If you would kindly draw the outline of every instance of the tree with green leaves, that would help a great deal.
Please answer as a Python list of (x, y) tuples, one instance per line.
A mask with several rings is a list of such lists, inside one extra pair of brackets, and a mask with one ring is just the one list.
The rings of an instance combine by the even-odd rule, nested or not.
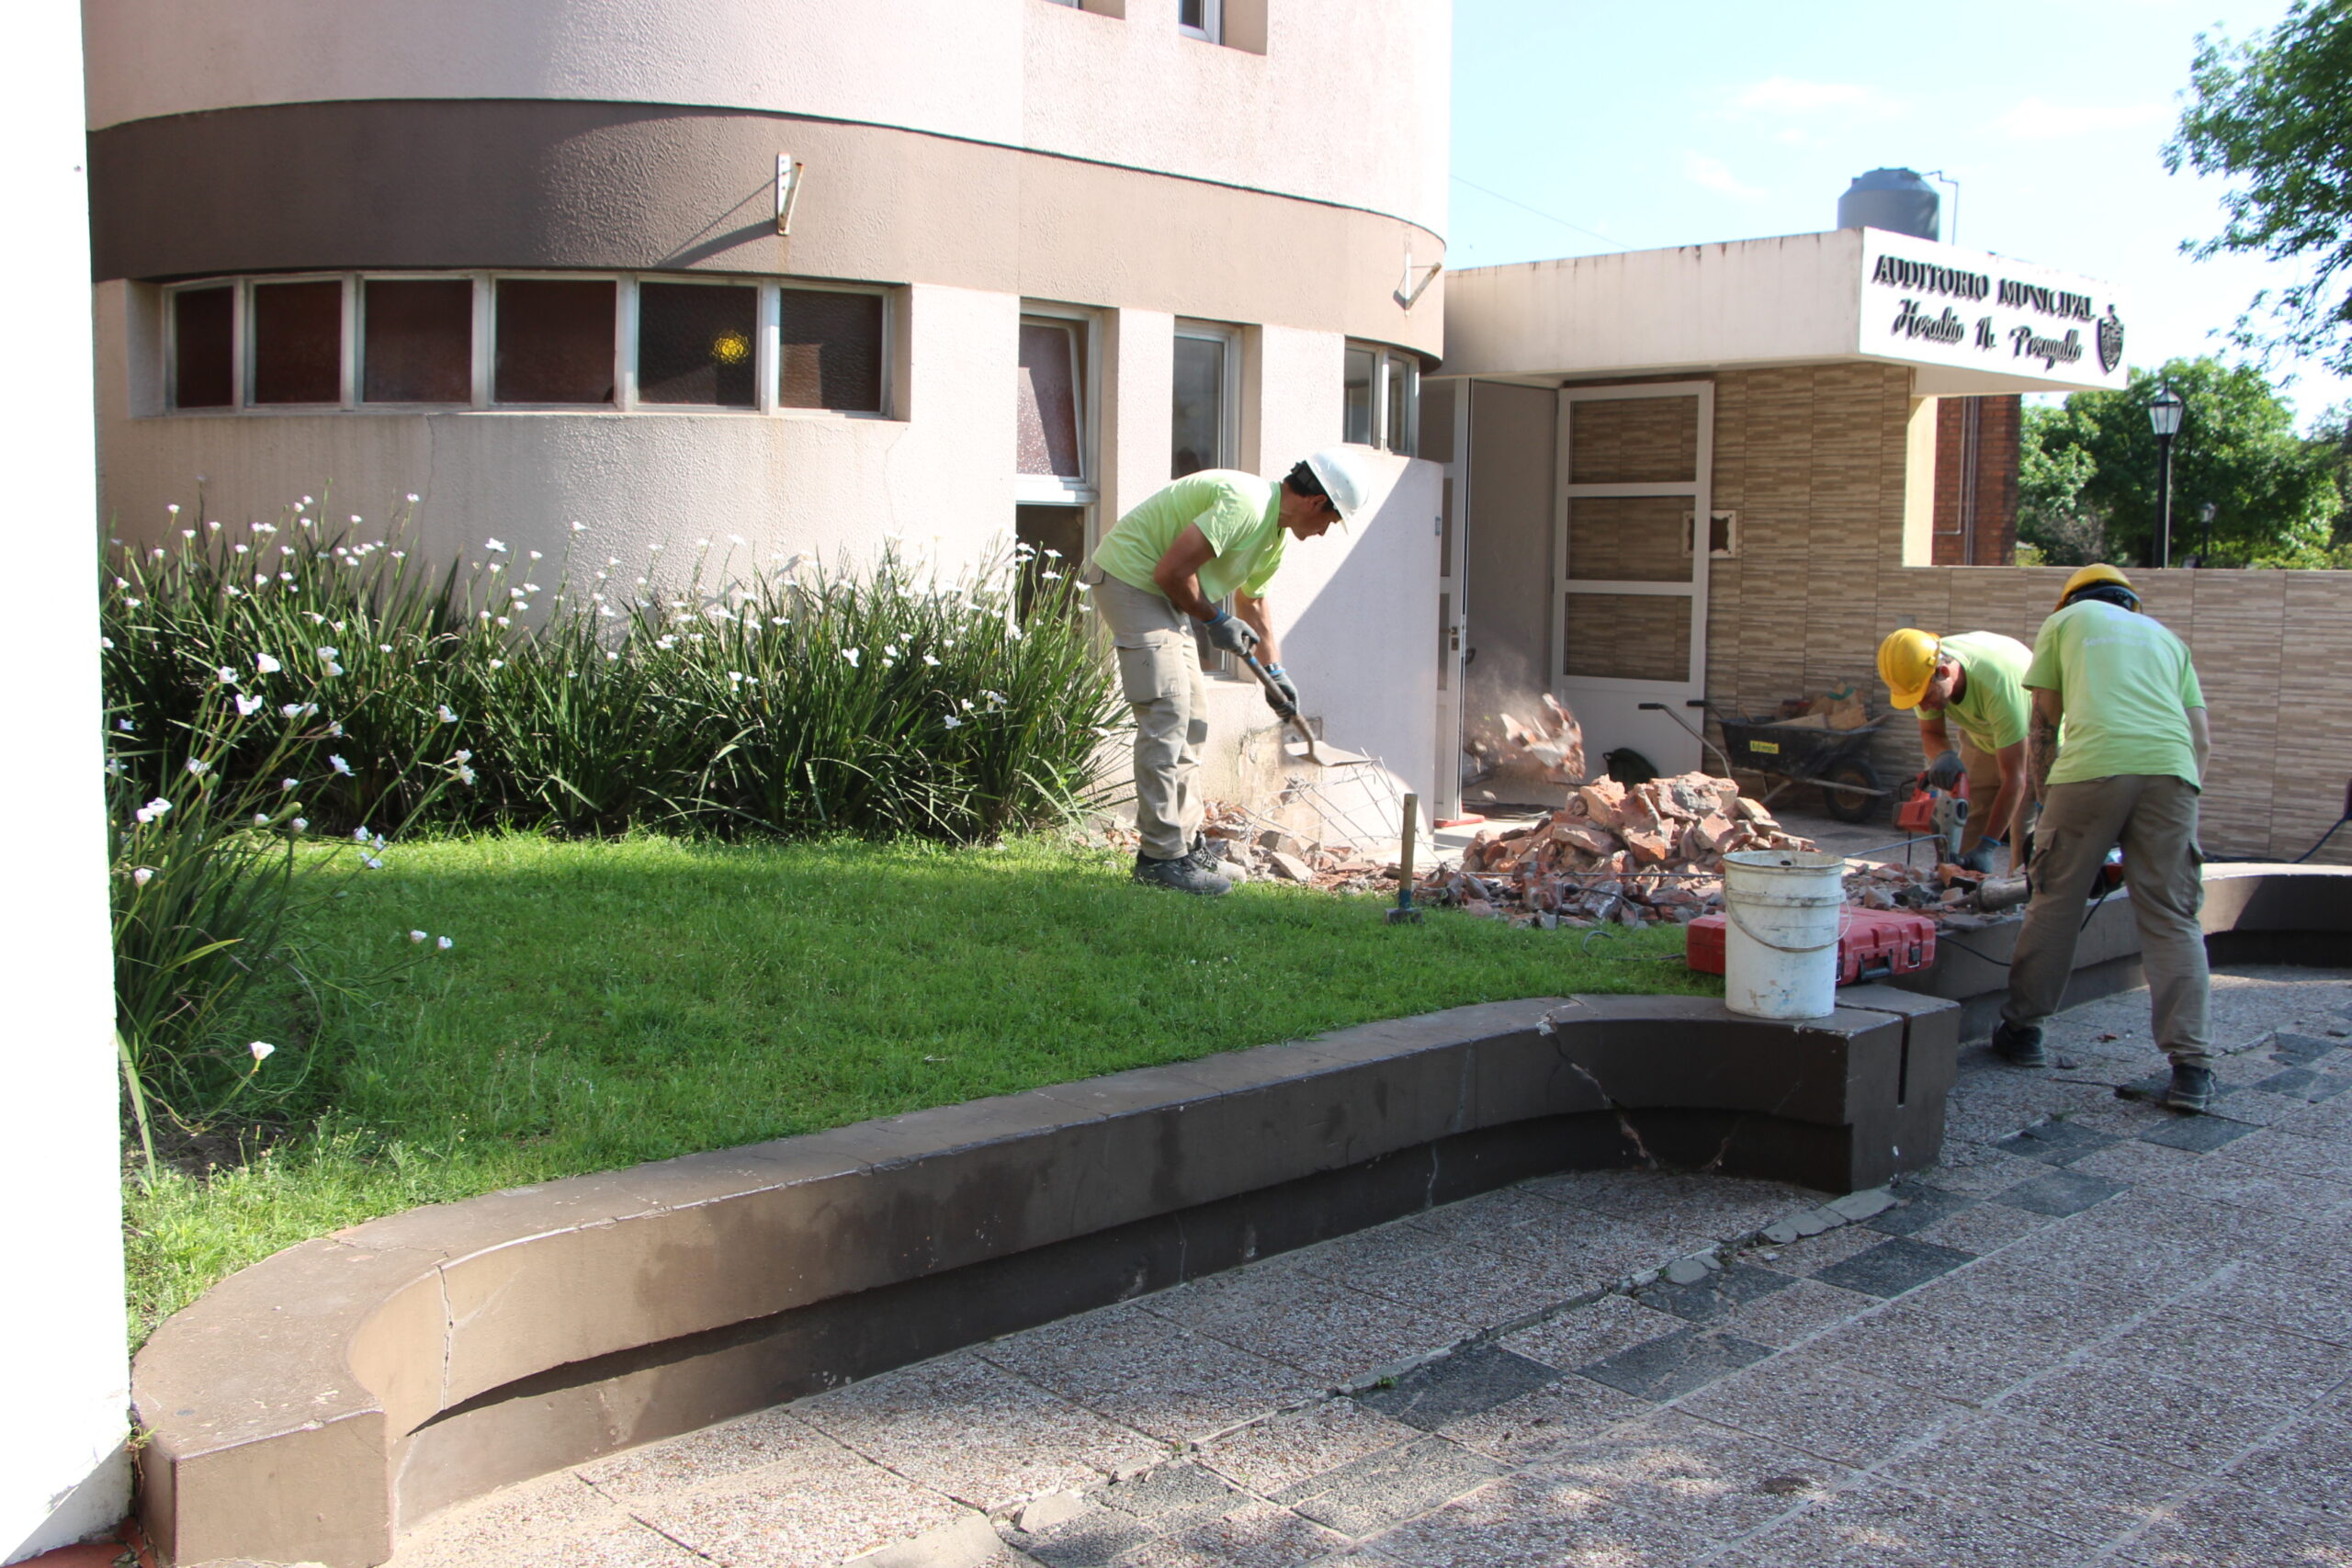
[[(2219, 254), (2253, 252), (2304, 266), (2297, 282), (2257, 294), (2233, 334), (2240, 344), (2270, 352), (2320, 357), (2336, 372), (2352, 372), (2352, 0), (2297, 0), (2279, 25), (2237, 44), (2199, 34), (2191, 73), (2190, 100), (2165, 155), (2167, 168), (2228, 178), (2233, 186), (2222, 200), (2228, 220), (2221, 234), (2183, 247), (2200, 260)], [(2255, 324), (2257, 312), (2269, 317), (2268, 331)]]
[(2178, 565), (2205, 550), (2200, 506), (2214, 504), (2210, 566), (2326, 566), (2333, 525), (2344, 503), (2335, 479), (2337, 455), (2333, 443), (2297, 436), (2291, 408), (2253, 366), (2229, 367), (2207, 356), (2169, 361), (2158, 370), (2133, 369), (2122, 389), (2073, 393), (2062, 407), (2028, 410), (2020, 453), (2019, 538), (2052, 564), (2081, 564), (2097, 558), (2145, 566), (2156, 560), (2160, 460), (2147, 410), (2157, 390), (2168, 384), (2187, 403), (2175, 444), (2172, 560)]

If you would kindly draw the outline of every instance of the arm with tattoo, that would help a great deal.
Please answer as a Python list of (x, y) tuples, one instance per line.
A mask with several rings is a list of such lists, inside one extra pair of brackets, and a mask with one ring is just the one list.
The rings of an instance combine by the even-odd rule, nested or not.
[(2054, 764), (2059, 748), (2059, 728), (2063, 718), (2063, 702), (2058, 693), (2045, 688), (2034, 688), (2027, 738), (2028, 767), (2034, 800), (2047, 802), (2050, 773)]

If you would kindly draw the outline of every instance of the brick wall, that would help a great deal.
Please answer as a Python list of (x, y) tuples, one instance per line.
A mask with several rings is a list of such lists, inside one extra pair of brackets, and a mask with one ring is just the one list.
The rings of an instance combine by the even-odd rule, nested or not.
[(2016, 395), (1939, 399), (1937, 412), (1937, 449), (1933, 519), (1933, 562), (1938, 565), (2006, 566), (2014, 562), (2022, 399)]
[[(1988, 628), (2030, 643), (2069, 572), (2065, 570), (1902, 564), (1908, 377), (1900, 367), (1835, 364), (1718, 376), (1713, 505), (1740, 511), (1741, 555), (1712, 563), (1706, 679), (1711, 701), (1735, 713), (1767, 712), (1782, 698), (1859, 682), (1877, 713), (1888, 711), (1874, 669), (1875, 646), (1886, 632), (1906, 624), (1939, 632)], [(2352, 572), (2132, 571), (2150, 612), (2189, 643), (2209, 703), (2216, 750), (2202, 818), (2207, 851), (2225, 858), (2291, 858), (2306, 851), (2340, 812), (2352, 763), (2352, 709), (2345, 703), (2343, 672), (2352, 663)], [(1887, 773), (1918, 768), (1916, 726), (1900, 714), (1883, 729), (1872, 754)], [(2351, 829), (2321, 859), (2352, 864)]]

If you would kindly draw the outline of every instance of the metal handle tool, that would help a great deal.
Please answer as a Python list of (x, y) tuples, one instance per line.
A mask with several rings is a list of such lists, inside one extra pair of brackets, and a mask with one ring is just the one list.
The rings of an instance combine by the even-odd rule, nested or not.
[(1387, 924), (1421, 923), (1423, 912), (1413, 905), (1414, 868), (1419, 800), (1417, 794), (1406, 793), (1402, 804), (1402, 835), (1399, 871), (1400, 883), (1396, 906), (1385, 913)]

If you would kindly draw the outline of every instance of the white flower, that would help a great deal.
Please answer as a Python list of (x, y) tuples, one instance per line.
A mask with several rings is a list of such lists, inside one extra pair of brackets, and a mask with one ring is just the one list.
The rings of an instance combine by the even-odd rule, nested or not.
[(299, 780), (292, 778), (286, 778), (281, 781), (281, 792), (290, 792), (299, 787)]
[(937, 667), (941, 664), (941, 660), (934, 655), (927, 652), (923, 656), (923, 661), (927, 666)]
[(453, 939), (445, 935), (436, 939), (436, 946), (443, 951), (449, 951), (454, 945)]
[(394, 651), (392, 645), (385, 644), (377, 645), (380, 653), (390, 655)]
[(860, 650), (855, 648), (847, 648), (841, 650), (842, 656), (854, 667), (859, 665), (860, 660)]
[(458, 717), (446, 703), (438, 705), (437, 710), (438, 721), (444, 724), (454, 724), (458, 722)]
[(352, 524), (356, 525), (361, 524), (363, 520), (360, 514), (350, 514), (349, 520)]
[(708, 537), (697, 538), (695, 543), (696, 548), (706, 550), (711, 547), (712, 542)]
[(322, 646), (316, 649), (318, 657), (323, 661), (331, 662), (340, 658), (339, 649), (333, 647)]
[(508, 547), (502, 542), (494, 538), (488, 539), (485, 547), (487, 550), (495, 553), (505, 553)]
[(167, 799), (156, 796), (134, 813), (139, 823), (145, 824), (158, 820), (172, 808), (172, 803)]
[(248, 1049), (256, 1066), (275, 1053), (277, 1048), (274, 1044), (257, 1040), (250, 1043)]
[(952, 729), (962, 726), (965, 721), (961, 718), (953, 715), (948, 715), (944, 721), (945, 728)]
[(168, 503), (165, 509), (168, 514), (175, 517), (181, 510), (179, 503)]
[[(345, 776), (353, 776), (353, 770), (345, 758), (338, 754), (329, 756), (329, 763), (336, 773)], [(364, 838), (364, 832), (360, 835)]]
[[(326, 731), (330, 736), (340, 738), (345, 734), (343, 728), (339, 722), (330, 722)], [(307, 705), (308, 710), (315, 713), (315, 705)]]
[[(124, 601), (127, 607), (133, 608), (141, 607), (142, 601), (136, 598), (126, 597)], [(235, 592), (232, 588), (232, 592)]]
[(353, 836), (354, 841), (364, 846), (369, 842), (369, 834), (368, 829), (364, 825), (354, 829)]
[(131, 874), (135, 885), (143, 887), (152, 880), (155, 874), (153, 868), (145, 867), (138, 867)]
[(460, 764), (465, 763), (470, 761), (471, 753), (469, 750), (461, 749), (453, 753), (452, 761)]
[(574, 519), (570, 525), (571, 531), (575, 534), (586, 531), (587, 525), (583, 523)]
[(306, 818), (298, 817), (292, 819), (289, 825), (292, 830), (298, 834), (306, 830), (309, 825)]
[(536, 561), (544, 558), (543, 552), (535, 549), (528, 552), (528, 556), (530, 559)]
[(733, 545), (743, 546), (746, 542), (743, 536), (739, 534), (729, 534), (729, 539)]
[(300, 505), (306, 508), (313, 504), (313, 501), (311, 497), (306, 494), (300, 498)]
[(133, 732), (135, 724), (129, 718), (119, 718), (117, 722), (118, 729), (123, 732)]
[(233, 684), (239, 678), (237, 671), (232, 667), (224, 666), (217, 668), (217, 674), (220, 682), (226, 684)]
[[(512, 620), (510, 616), (502, 615), (495, 618), (495, 625), (501, 627), (511, 627)], [(520, 609), (527, 609), (527, 604), (519, 604), (514, 607)]]
[(408, 492), (405, 497), (406, 502), (413, 504), (417, 502), (420, 499), (418, 494), (414, 492)]
[(265, 652), (256, 655), (255, 665), (258, 672), (264, 674), (277, 672), (282, 669), (281, 663), (274, 657)]
[(265, 699), (259, 695), (240, 694), (234, 700), (240, 716), (248, 717), (264, 706)]
[(412, 930), (408, 932), (409, 940), (413, 943), (421, 943), (427, 940), (429, 933), (422, 930)]
[(460, 783), (469, 786), (475, 783), (477, 775), (470, 767), (460, 765), (456, 770), (456, 776)]
[(210, 763), (200, 759), (191, 758), (185, 764), (187, 772), (193, 776), (200, 776), (209, 771)]
[(605, 657), (608, 662), (618, 660), (619, 657), (616, 651), (608, 650), (605, 652)]
[(489, 668), (493, 671), (503, 669), (505, 660), (494, 659), (489, 661)]
[(253, 819), (254, 827), (265, 827), (268, 824), (269, 818), (266, 813), (255, 813)]
[(324, 674), (329, 677), (339, 677), (345, 673), (345, 669), (339, 664), (331, 662), (324, 667)]

